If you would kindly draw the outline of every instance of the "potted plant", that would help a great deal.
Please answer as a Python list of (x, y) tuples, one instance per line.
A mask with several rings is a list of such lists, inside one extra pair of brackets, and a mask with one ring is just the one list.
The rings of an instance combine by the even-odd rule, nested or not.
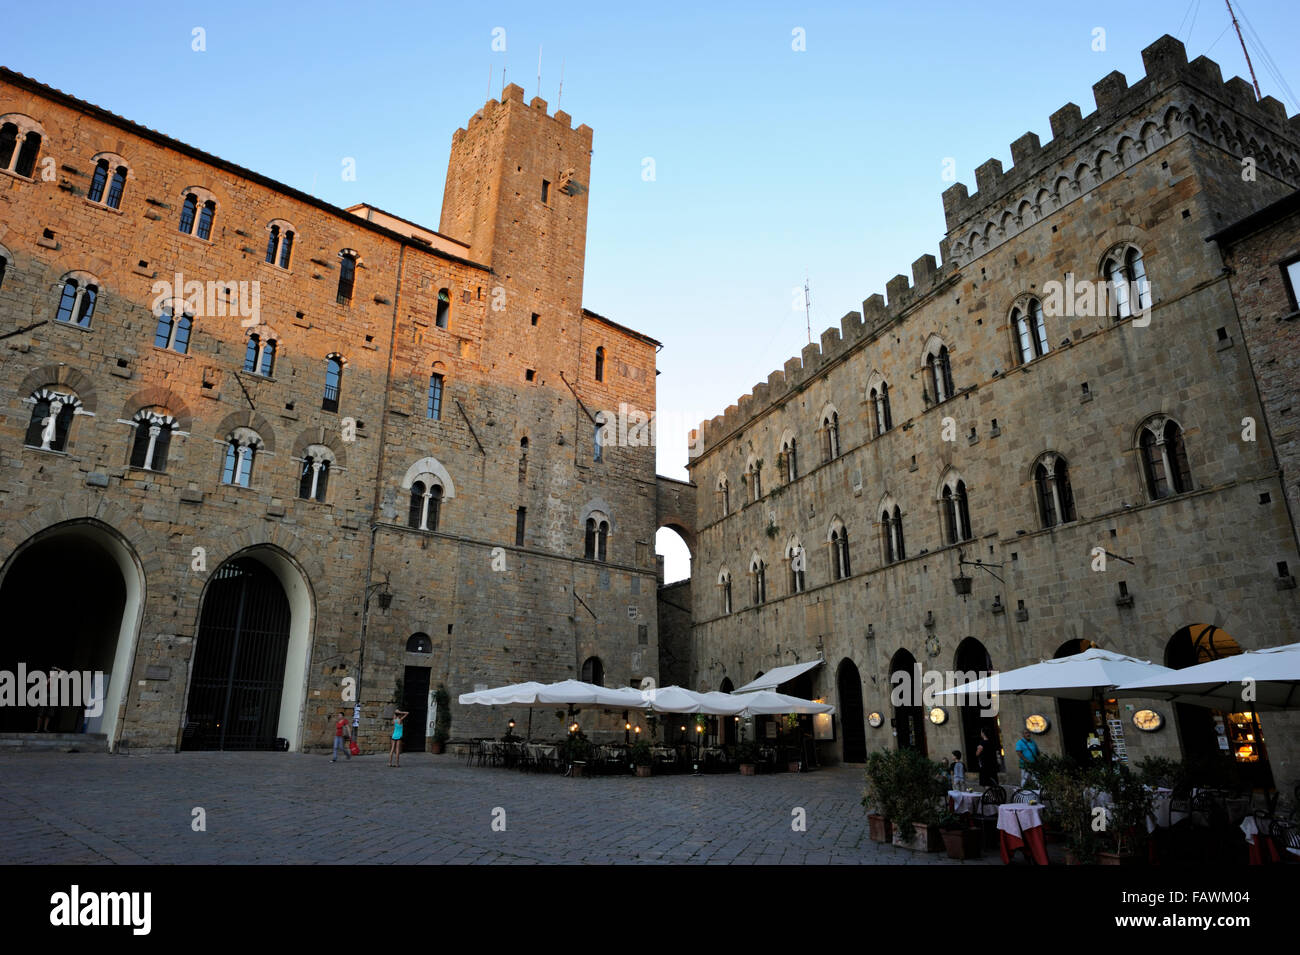
[(946, 776), (941, 766), (913, 750), (897, 750), (894, 755), (897, 764), (894, 781), (896, 791), (894, 844), (927, 852), (940, 851), (944, 846), (938, 825), (947, 790)]
[(1099, 848), (1099, 832), (1094, 828), (1093, 793), (1094, 772), (1083, 769), (1066, 757), (1055, 757), (1040, 753), (1035, 762), (1035, 773), (1040, 783), (1040, 797), (1046, 809), (1048, 836), (1055, 830), (1064, 844), (1067, 865), (1092, 864), (1096, 862)]
[(452, 718), (449, 693), (444, 685), (440, 683), (434, 692), (435, 712), (435, 718), (433, 739), (430, 745), (430, 751), (435, 754), (442, 754), (449, 738)]
[(1139, 776), (1126, 765), (1121, 764), (1105, 768), (1102, 774), (1105, 792), (1109, 795), (1111, 803), (1106, 812), (1101, 849), (1098, 853), (1098, 863), (1104, 865), (1129, 865), (1138, 863), (1144, 859), (1148, 836), (1147, 821), (1154, 808), (1154, 796)]
[(635, 769), (637, 777), (648, 777), (652, 775), (653, 765), (653, 754), (649, 742), (639, 739), (629, 748), (629, 757)]
[(945, 807), (941, 812), (938, 826), (949, 858), (962, 859), (980, 858), (981, 852), (982, 833), (980, 829), (965, 825), (963, 819)]
[(737, 747), (737, 759), (741, 775), (747, 775), (752, 776), (756, 774), (756, 766), (758, 758), (758, 750), (756, 745), (749, 741), (742, 741)]
[(801, 772), (801, 756), (798, 745), (799, 739), (799, 715), (791, 713), (781, 717), (781, 727), (783, 731), (792, 742), (788, 743), (784, 748), (787, 761), (787, 771), (794, 773)]
[(569, 734), (562, 747), (565, 759), (570, 765), (572, 774), (575, 778), (584, 776), (586, 763), (590, 755), (591, 747), (584, 733), (579, 730)]
[(892, 841), (892, 819), (895, 812), (895, 791), (893, 779), (895, 768), (892, 751), (876, 750), (869, 754), (866, 763), (865, 775), (867, 784), (861, 803), (867, 808), (870, 838), (876, 842), (886, 843)]

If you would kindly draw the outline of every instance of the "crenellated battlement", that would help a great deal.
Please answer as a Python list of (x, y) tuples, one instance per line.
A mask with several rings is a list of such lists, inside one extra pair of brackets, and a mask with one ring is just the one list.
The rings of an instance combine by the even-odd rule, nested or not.
[(536, 111), (550, 118), (566, 130), (575, 132), (590, 142), (593, 137), (593, 130), (585, 123), (573, 129), (571, 115), (562, 110), (557, 110), (552, 114), (548, 114), (548, 103), (540, 97), (535, 97), (525, 105), (523, 88), (513, 83), (505, 87), (499, 99), (491, 99), (471, 117), (466, 127), (459, 128), (453, 133), (452, 140), (454, 146), (469, 132), (474, 131), (481, 123), (494, 119), (498, 111), (509, 108), (511, 103)]
[[(691, 436), (692, 446), (704, 454), (767, 409), (782, 402), (847, 351), (874, 337), (948, 282), (963, 266), (1182, 134), (1195, 131), (1230, 150), (1255, 157), (1261, 171), (1300, 186), (1300, 115), (1288, 117), (1282, 104), (1271, 96), (1255, 102), (1252, 86), (1237, 76), (1224, 83), (1218, 64), (1203, 56), (1188, 63), (1183, 43), (1166, 34), (1142, 51), (1146, 75), (1131, 87), (1122, 73), (1113, 71), (1092, 86), (1096, 109), (1086, 117), (1075, 103), (1067, 103), (1049, 116), (1053, 139), (1044, 145), (1033, 132), (1026, 132), (1009, 144), (1013, 166), (1005, 170), (995, 157), (975, 168), (976, 193), (960, 182), (942, 192), (948, 235), (939, 243), (940, 262), (927, 253), (912, 263), (912, 280), (902, 273), (887, 281), (884, 295), (874, 294), (821, 335), (819, 343), (811, 343), (722, 414), (704, 422)], [(1226, 118), (1244, 117), (1257, 125), (1251, 130), (1227, 125)], [(1181, 85), (1188, 90), (1152, 106), (1151, 101)]]

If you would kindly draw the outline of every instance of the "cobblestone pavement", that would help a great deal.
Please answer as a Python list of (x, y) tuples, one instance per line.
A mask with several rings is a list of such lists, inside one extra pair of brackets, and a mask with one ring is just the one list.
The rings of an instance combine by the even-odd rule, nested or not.
[[(971, 864), (870, 842), (861, 798), (862, 771), (855, 768), (828, 768), (805, 774), (684, 776), (575, 779), (496, 768), (469, 768), (452, 755), (408, 754), (399, 770), (388, 768), (385, 755), (367, 756), (333, 764), (324, 754), (202, 753), (124, 756), (38, 753), (0, 756), (0, 864), (180, 863), (435, 863), (480, 864), (596, 863)], [(191, 829), (196, 806), (206, 811), (206, 832)], [(792, 831), (795, 807), (806, 811), (806, 832)], [(505, 831), (493, 831), (494, 809), (504, 810)], [(980, 862), (1001, 862), (994, 851)]]

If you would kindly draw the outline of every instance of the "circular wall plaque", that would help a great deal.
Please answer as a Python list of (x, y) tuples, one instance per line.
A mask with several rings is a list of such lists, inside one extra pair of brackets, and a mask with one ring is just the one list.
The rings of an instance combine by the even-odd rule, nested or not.
[(936, 725), (941, 725), (947, 720), (948, 714), (944, 708), (936, 706), (930, 709), (928, 715), (931, 722)]
[(1047, 717), (1040, 714), (1035, 714), (1028, 716), (1025, 720), (1025, 728), (1035, 734), (1041, 734), (1046, 732), (1050, 727), (1050, 722)]
[(878, 712), (873, 712), (868, 715), (867, 721), (870, 726), (877, 729), (882, 723), (882, 715)]
[(1162, 728), (1164, 721), (1163, 715), (1152, 709), (1142, 709), (1133, 714), (1132, 721), (1137, 728), (1145, 732), (1154, 732)]

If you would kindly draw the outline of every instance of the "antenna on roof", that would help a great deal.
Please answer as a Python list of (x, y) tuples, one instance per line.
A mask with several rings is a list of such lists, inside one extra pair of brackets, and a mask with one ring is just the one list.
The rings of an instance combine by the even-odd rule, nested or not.
[(542, 44), (539, 44), (539, 52), (537, 76), (537, 89), (536, 96), (540, 97), (541, 70), (542, 64)]
[(486, 97), (489, 101), (491, 98), (491, 86), (493, 71), (493, 64), (490, 63), (489, 70), (489, 79)]
[(558, 94), (557, 97), (557, 110), (559, 109), (562, 98), (563, 81), (565, 60), (562, 57), (562, 63)]
[(1229, 11), (1233, 26), (1235, 29), (1245, 56), (1256, 94), (1258, 100), (1262, 100), (1262, 95), (1260, 89), (1250, 57), (1236, 17), (1231, 5), (1230, 0), (1225, 0)]
[(812, 344), (811, 331), (810, 308), (810, 286), (808, 276), (806, 271), (805, 286), (805, 306), (808, 342)]

